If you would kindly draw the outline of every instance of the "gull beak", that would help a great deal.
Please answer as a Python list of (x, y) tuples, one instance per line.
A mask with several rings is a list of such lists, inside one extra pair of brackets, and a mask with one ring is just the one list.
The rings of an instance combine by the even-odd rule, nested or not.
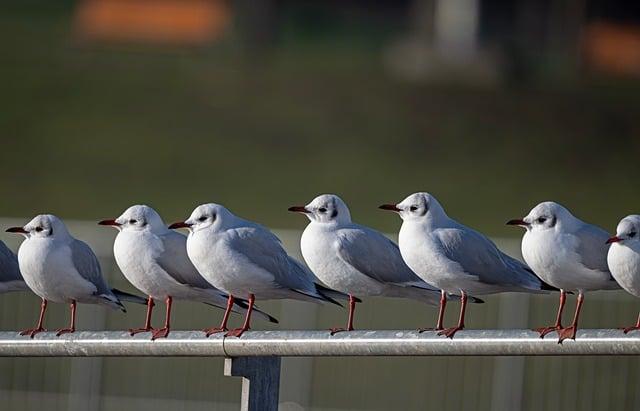
[(311, 212), (304, 206), (293, 206), (288, 208), (288, 211), (300, 213), (307, 214)]
[(384, 210), (398, 212), (399, 212), (403, 211), (394, 204), (384, 204), (382, 205), (381, 205), (377, 208)]
[(522, 219), (512, 219), (507, 222), (506, 225), (519, 226), (524, 227), (528, 227), (531, 225)]
[(100, 225), (118, 227), (122, 225), (123, 224), (118, 223), (115, 219), (110, 219), (106, 220), (103, 220), (97, 223)]
[(189, 228), (193, 225), (185, 222), (176, 222), (167, 227), (170, 229)]
[(622, 241), (623, 239), (617, 236), (614, 236), (610, 238), (606, 241), (606, 244), (610, 244)]
[(28, 234), (28, 230), (27, 232), (23, 227), (12, 227), (7, 229), (4, 231), (11, 233)]

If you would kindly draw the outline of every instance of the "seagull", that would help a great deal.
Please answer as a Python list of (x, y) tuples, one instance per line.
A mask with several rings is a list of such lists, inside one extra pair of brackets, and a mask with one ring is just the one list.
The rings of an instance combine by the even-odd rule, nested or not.
[[(247, 305), (242, 299), (230, 300), (228, 295), (209, 284), (198, 272), (189, 259), (186, 250), (186, 236), (175, 231), (168, 229), (159, 214), (152, 208), (146, 205), (135, 205), (128, 208), (122, 215), (115, 219), (101, 221), (97, 224), (114, 227), (119, 231), (114, 243), (114, 255), (117, 263), (126, 278), (139, 290), (147, 295), (147, 313), (144, 327), (130, 330), (131, 335), (142, 332), (152, 331), (152, 340), (167, 337), (170, 331), (171, 310), (173, 298), (202, 302), (223, 309), (229, 304), (220, 326), (203, 330), (208, 336), (218, 332), (227, 331), (227, 323), (230, 312), (244, 312)], [(159, 329), (153, 329), (151, 325), (151, 316), (155, 300), (164, 300), (166, 305), (165, 326)], [(270, 321), (277, 323), (276, 319), (256, 310), (258, 314)]]
[[(607, 253), (609, 246), (605, 243), (609, 237), (606, 231), (598, 227), (584, 222), (575, 217), (563, 206), (554, 202), (542, 202), (533, 208), (525, 218), (510, 220), (506, 224), (524, 227), (526, 231), (522, 240), (522, 254), (527, 264), (546, 282), (560, 289), (560, 302), (555, 324), (549, 327), (537, 328), (541, 338), (553, 331), (558, 331), (560, 344), (566, 339), (575, 339), (581, 309), (586, 291), (618, 289), (620, 287), (613, 278), (607, 266)], [(568, 327), (562, 327), (561, 320), (567, 291), (578, 291), (576, 308), (572, 325)]]
[(18, 257), (19, 267), (26, 283), (33, 292), (42, 298), (41, 308), (38, 322), (35, 328), (22, 331), (19, 335), (28, 335), (32, 338), (37, 334), (44, 331), (43, 323), (48, 301), (70, 304), (71, 314), (70, 327), (57, 329), (57, 336), (75, 332), (76, 303), (99, 304), (126, 312), (121, 300), (144, 304), (144, 299), (121, 291), (109, 288), (103, 276), (96, 256), (87, 244), (71, 236), (63, 222), (58, 217), (48, 214), (35, 216), (25, 227), (11, 227), (6, 232), (23, 234), (26, 239), (19, 248)]
[[(307, 205), (290, 207), (289, 211), (305, 214), (311, 220), (301, 236), (301, 250), (306, 263), (321, 281), (329, 287), (349, 295), (349, 314), (346, 328), (332, 328), (331, 333), (354, 330), (353, 321), (355, 306), (355, 295), (364, 296), (381, 296), (410, 298), (436, 306), (441, 299), (445, 305), (447, 297), (446, 293), (426, 283), (413, 272), (403, 260), (397, 245), (381, 233), (372, 229), (352, 222), (349, 209), (341, 198), (332, 194), (325, 194), (317, 197)], [(436, 330), (442, 330), (442, 315), (439, 315)]]
[(1, 240), (0, 243), (0, 293), (4, 293), (14, 291), (21, 291), (29, 289), (20, 272), (17, 257)]
[[(494, 243), (482, 234), (461, 224), (447, 216), (442, 206), (431, 194), (420, 192), (411, 195), (398, 204), (386, 204), (379, 207), (382, 209), (397, 212), (403, 220), (399, 235), (399, 245), (402, 256), (407, 265), (426, 282), (447, 292), (461, 294), (461, 309), (457, 326), (441, 330), (438, 334), (451, 338), (460, 330), (464, 328), (465, 313), (468, 296), (506, 292), (543, 292), (552, 288), (543, 282), (523, 263), (501, 252)], [(444, 312), (444, 303), (440, 309)]]
[(214, 286), (229, 294), (231, 300), (239, 296), (248, 296), (249, 305), (243, 326), (229, 331), (224, 335), (240, 337), (249, 327), (255, 299), (293, 299), (317, 302), (330, 302), (340, 305), (333, 299), (347, 297), (342, 294), (317, 284), (315, 276), (305, 267), (286, 253), (279, 239), (265, 227), (238, 217), (221, 205), (211, 203), (198, 206), (186, 221), (172, 224), (171, 229), (188, 228), (187, 250), (189, 258), (204, 278)]
[[(640, 215), (629, 215), (621, 220), (618, 225), (616, 231), (616, 235), (608, 239), (606, 243), (611, 244), (608, 252), (607, 259), (608, 266), (614, 278), (622, 288), (636, 297), (640, 297)], [(640, 314), (637, 321), (634, 326), (623, 328), (625, 334), (630, 331), (640, 329)]]

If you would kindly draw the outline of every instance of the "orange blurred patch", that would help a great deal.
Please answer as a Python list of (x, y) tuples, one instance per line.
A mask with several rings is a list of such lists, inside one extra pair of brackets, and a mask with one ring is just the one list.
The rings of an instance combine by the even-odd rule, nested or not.
[(225, 1), (217, 0), (87, 0), (79, 2), (75, 16), (76, 31), (83, 39), (91, 41), (124, 41), (181, 44), (202, 44), (213, 40), (221, 36), (230, 19), (230, 12)]
[(583, 39), (583, 48), (586, 61), (588, 65), (594, 69), (610, 73), (617, 74), (640, 76), (640, 28), (637, 26), (625, 26), (608, 23), (595, 23), (588, 26), (585, 31)]

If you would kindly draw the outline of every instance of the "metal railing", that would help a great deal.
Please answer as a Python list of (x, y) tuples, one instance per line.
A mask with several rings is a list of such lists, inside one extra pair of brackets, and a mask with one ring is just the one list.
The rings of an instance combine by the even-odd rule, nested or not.
[(558, 344), (557, 336), (553, 333), (541, 340), (535, 332), (528, 330), (467, 330), (459, 332), (454, 339), (448, 339), (429, 332), (383, 330), (379, 331), (354, 331), (331, 336), (328, 331), (248, 331), (241, 338), (216, 336), (206, 338), (202, 331), (172, 331), (168, 338), (152, 341), (142, 333), (131, 338), (127, 332), (107, 331), (84, 331), (58, 337), (51, 333), (41, 333), (33, 339), (21, 336), (14, 332), (0, 332), (0, 356), (55, 357), (122, 357), (126, 356), (211, 357), (262, 357), (266, 356), (287, 357), (350, 356), (533, 356), (640, 355), (640, 332), (624, 334), (619, 330), (579, 330), (576, 340), (567, 340), (562, 344)]
[(277, 410), (278, 406), (281, 357), (328, 356), (531, 356), (640, 355), (640, 333), (623, 334), (619, 329), (580, 330), (576, 339), (559, 344), (553, 334), (541, 340), (536, 332), (528, 330), (468, 330), (458, 333), (453, 340), (438, 336), (433, 332), (419, 333), (415, 331), (355, 331), (331, 336), (327, 331), (249, 331), (240, 338), (226, 338), (221, 335), (206, 338), (201, 331), (173, 331), (168, 338), (152, 341), (145, 335), (130, 336), (125, 332), (103, 331), (85, 331), (56, 338), (53, 333), (42, 333), (33, 339), (21, 336), (14, 332), (0, 332), (0, 356), (9, 357), (132, 357), (225, 357), (225, 375), (243, 377), (241, 410)]

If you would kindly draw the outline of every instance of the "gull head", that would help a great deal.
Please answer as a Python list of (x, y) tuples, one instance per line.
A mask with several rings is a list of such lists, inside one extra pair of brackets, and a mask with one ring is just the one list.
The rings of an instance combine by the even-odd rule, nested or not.
[(621, 220), (617, 226), (616, 231), (616, 235), (608, 239), (606, 243), (608, 244), (615, 243), (627, 243), (636, 242), (636, 243), (640, 241), (640, 215), (629, 215)]
[(397, 204), (385, 204), (380, 206), (379, 208), (385, 210), (397, 212), (404, 221), (415, 221), (417, 222), (430, 220), (431, 221), (438, 221), (439, 219), (447, 217), (442, 207), (435, 197), (428, 193), (424, 192), (420, 192), (409, 195), (401, 202)]
[(231, 222), (234, 218), (233, 214), (223, 206), (218, 204), (211, 203), (201, 205), (195, 208), (188, 219), (182, 222), (177, 222), (169, 226), (170, 229), (185, 228), (189, 229), (190, 232), (195, 232), (203, 230), (219, 230), (223, 228), (225, 224)]
[(134, 205), (125, 210), (124, 213), (115, 219), (109, 220), (101, 220), (98, 224), (107, 226), (111, 226), (121, 231), (137, 231), (150, 230), (153, 232), (160, 232), (166, 229), (166, 227), (160, 215), (152, 208), (146, 205)]
[(298, 212), (306, 215), (312, 222), (323, 223), (331, 223), (338, 224), (351, 222), (351, 218), (349, 210), (345, 202), (339, 197), (333, 194), (324, 194), (318, 196), (305, 206), (294, 206), (287, 209), (292, 212)]
[(578, 220), (563, 206), (555, 202), (547, 201), (537, 205), (531, 210), (527, 216), (521, 219), (514, 219), (507, 222), (507, 225), (511, 225), (524, 227), (528, 231), (542, 231), (555, 229), (558, 227), (571, 228), (571, 225)]
[(8, 232), (21, 234), (28, 238), (52, 238), (69, 236), (70, 235), (64, 223), (56, 216), (48, 214), (43, 214), (35, 217), (23, 227), (13, 227), (6, 230)]

